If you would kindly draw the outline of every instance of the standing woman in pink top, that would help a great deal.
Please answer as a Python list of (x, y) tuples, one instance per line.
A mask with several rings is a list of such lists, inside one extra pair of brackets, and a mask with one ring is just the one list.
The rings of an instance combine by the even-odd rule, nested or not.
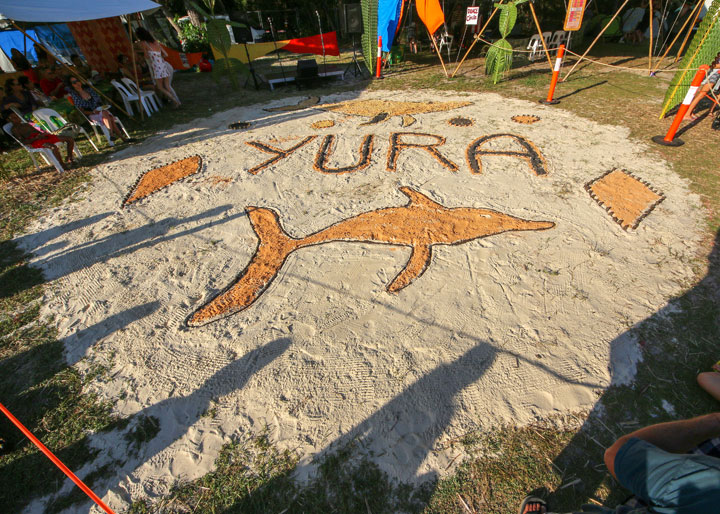
[(181, 104), (180, 101), (171, 85), (172, 75), (174, 70), (168, 62), (164, 60), (163, 55), (167, 55), (163, 48), (145, 28), (139, 27), (135, 31), (141, 43), (142, 48), (152, 76), (155, 82), (158, 91), (165, 95), (174, 105), (177, 109)]

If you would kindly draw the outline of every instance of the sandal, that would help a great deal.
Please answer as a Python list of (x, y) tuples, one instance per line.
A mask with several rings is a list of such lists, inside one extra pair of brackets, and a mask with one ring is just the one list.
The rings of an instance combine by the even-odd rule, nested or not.
[(526, 496), (523, 500), (519, 507), (518, 514), (526, 514), (526, 508), (534, 504), (538, 504), (540, 508), (532, 511), (527, 511), (528, 513), (537, 514), (547, 514), (547, 503), (543, 500), (537, 497), (533, 496)]

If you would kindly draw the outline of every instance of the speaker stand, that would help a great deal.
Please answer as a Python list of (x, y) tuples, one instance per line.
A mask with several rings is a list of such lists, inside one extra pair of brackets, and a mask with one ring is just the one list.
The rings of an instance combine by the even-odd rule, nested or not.
[(357, 58), (355, 33), (352, 35), (353, 53), (353, 58), (344, 71), (342, 76), (344, 80), (346, 74), (352, 69), (355, 78), (359, 75), (363, 77), (363, 72), (361, 67)]

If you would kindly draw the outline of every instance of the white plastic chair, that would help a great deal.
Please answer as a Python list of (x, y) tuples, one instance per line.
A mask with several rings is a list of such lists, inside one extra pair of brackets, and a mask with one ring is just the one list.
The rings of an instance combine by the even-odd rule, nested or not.
[[(101, 122), (95, 121), (91, 119), (87, 116), (81, 110), (76, 107), (76, 109), (90, 124), (99, 143), (101, 143), (101, 139), (98, 132), (99, 127), (108, 142), (109, 146), (114, 146), (110, 132), (106, 126)], [(118, 117), (110, 113), (113, 118), (115, 122), (123, 131), (127, 138), (130, 138), (130, 136), (122, 123)], [(67, 99), (74, 105), (72, 101), (72, 97), (68, 94)]]
[(528, 60), (533, 61), (539, 59), (544, 51), (542, 40), (544, 38), (547, 45), (552, 35), (552, 32), (544, 32), (541, 39), (541, 34), (535, 34), (531, 37), (529, 41), (526, 49), (531, 51), (528, 55)]
[[(82, 113), (90, 123), (93, 129), (98, 142), (102, 142), (97, 129), (99, 128), (108, 142), (109, 146), (115, 146), (110, 132), (108, 128), (101, 122), (93, 120), (86, 116)], [(129, 134), (122, 123), (118, 117), (110, 113), (113, 118), (115, 122), (123, 131), (127, 138), (131, 138)]]
[[(20, 139), (16, 138), (12, 132), (12, 123), (8, 122), (3, 126), (3, 130), (9, 135), (29, 153), (35, 167), (39, 170), (40, 168), (35, 158), (35, 154), (40, 154), (48, 165), (54, 166), (59, 173), (65, 172), (65, 170), (60, 162), (56, 158), (51, 149), (47, 148), (34, 148), (23, 143)], [(75, 146), (75, 155), (82, 158), (82, 155), (79, 150)], [(57, 143), (56, 146), (60, 144), (61, 143)]]
[(125, 86), (113, 79), (111, 83), (119, 93), (123, 101), (126, 110), (129, 115), (133, 117), (133, 111), (130, 103), (134, 101), (140, 103), (149, 117), (151, 116), (150, 107), (148, 106), (149, 102), (146, 97), (140, 97), (136, 94), (131, 93)]
[(568, 33), (561, 30), (559, 30), (554, 32), (548, 44), (548, 49), (554, 49), (558, 48), (562, 44), (566, 44), (568, 37)]
[[(156, 112), (159, 111), (160, 103), (159, 99), (156, 95), (154, 91), (141, 90), (135, 82), (129, 78), (124, 77), (120, 79), (129, 89), (131, 91), (136, 95), (137, 95), (139, 91), (143, 98), (143, 102), (145, 102), (145, 98), (147, 98), (150, 108)], [(147, 108), (145, 112), (148, 112)]]
[[(33, 111), (33, 115), (37, 120), (46, 124), (50, 128), (54, 127), (60, 129), (69, 123), (56, 111), (48, 108), (40, 108)], [(97, 153), (97, 147), (88, 133), (83, 127), (78, 126), (81, 133), (84, 134)]]
[(438, 51), (441, 52), (443, 47), (447, 47), (448, 55), (448, 60), (450, 60), (451, 56), (450, 57), (452, 45), (453, 44), (454, 36), (447, 33), (443, 33), (439, 39), (438, 46)]

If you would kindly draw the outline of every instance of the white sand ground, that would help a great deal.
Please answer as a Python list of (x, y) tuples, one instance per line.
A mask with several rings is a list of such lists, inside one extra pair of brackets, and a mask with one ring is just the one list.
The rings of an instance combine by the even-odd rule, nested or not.
[[(303, 454), (299, 477), (308, 475), (312, 458), (354, 436), (392, 478), (414, 482), (446, 472), (462, 460), (450, 442), (462, 434), (505, 422), (526, 423), (538, 417), (590, 408), (607, 385), (632, 379), (640, 351), (627, 329), (661, 309), (692, 278), (688, 263), (697, 252), (699, 201), (669, 167), (650, 153), (646, 144), (629, 140), (627, 130), (580, 119), (562, 110), (496, 96), (416, 92), (354, 93), (321, 98), (321, 104), (364, 97), (414, 101), (470, 101), (474, 104), (454, 111), (419, 114), (415, 125), (402, 129), (400, 116), (372, 126), (358, 126), (367, 119), (314, 109), (288, 113), (266, 113), (261, 105), (224, 112), (181, 126), (117, 153), (113, 161), (94, 170), (95, 182), (74, 200), (48, 213), (18, 240), (52, 282), (44, 302), (44, 315), (54, 316), (70, 362), (84, 369), (97, 363), (109, 366), (109, 374), (92, 385), (123, 417), (141, 413), (160, 418), (160, 434), (137, 451), (129, 450), (121, 432), (91, 435), (92, 443), (102, 450), (95, 462), (78, 471), (81, 477), (114, 458), (121, 462), (114, 477), (96, 488), (112, 507), (122, 508), (132, 499), (166, 493), (175, 480), (193, 480), (212, 469), (221, 446), (234, 437), (247, 437), (268, 428), (272, 442)], [(408, 203), (397, 187), (410, 186), (447, 207), (483, 207), (527, 219), (554, 221), (557, 227), (541, 232), (511, 232), (458, 245), (436, 247), (428, 271), (395, 296), (384, 288), (405, 265), (410, 249), (365, 243), (334, 242), (293, 252), (266, 293), (251, 308), (200, 328), (187, 328), (184, 319), (234, 280), (251, 258), (258, 242), (243, 209), (250, 205), (274, 208), (287, 232), (298, 238), (367, 211)], [(633, 231), (625, 231), (588, 195), (583, 185), (613, 168), (627, 169), (668, 197)], [(251, 176), (246, 170), (271, 157), (244, 143), (253, 140), (288, 147), (307, 135), (339, 134), (336, 163), (355, 162), (362, 135), (376, 133), (372, 164), (363, 171), (335, 176), (316, 172), (312, 165), (320, 137), (277, 164)], [(544, 178), (533, 175), (526, 162), (514, 157), (484, 157), (482, 175), (470, 174), (464, 150), (474, 138), (493, 133), (515, 133), (532, 141), (546, 157), (550, 174)], [(196, 153), (205, 160), (202, 171), (124, 210), (119, 205), (142, 172)], [(457, 172), (448, 171), (422, 150), (404, 150), (395, 173), (385, 170), (390, 132), (434, 133), (448, 138), (440, 152), (460, 166)], [(509, 120), (516, 114), (537, 114), (542, 121), (524, 126)], [(474, 127), (451, 127), (445, 121), (459, 115), (474, 119)], [(252, 121), (252, 129), (238, 132), (225, 127), (234, 121)], [(311, 122), (334, 119), (335, 127), (315, 130)], [(27, 512), (42, 512), (42, 501), (35, 501)], [(299, 102), (299, 98), (274, 102), (274, 106)], [(493, 147), (514, 149), (506, 141)], [(87, 513), (89, 503), (75, 509)]]

